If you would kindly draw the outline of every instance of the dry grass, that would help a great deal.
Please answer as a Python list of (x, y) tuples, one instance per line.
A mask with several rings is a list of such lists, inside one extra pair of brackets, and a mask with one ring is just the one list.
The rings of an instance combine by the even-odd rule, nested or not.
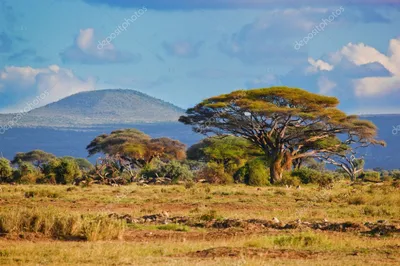
[[(226, 186), (195, 185), (187, 188), (183, 186), (140, 186), (132, 185), (121, 187), (95, 186), (87, 187), (36, 185), (0, 185), (0, 232), (4, 235), (0, 240), (0, 264), (9, 265), (166, 265), (364, 265), (368, 264), (395, 265), (400, 263), (400, 240), (398, 235), (383, 237), (373, 237), (351, 232), (342, 233), (313, 230), (277, 230), (268, 229), (257, 231), (250, 229), (201, 229), (178, 224), (126, 226), (122, 222), (108, 217), (108, 213), (128, 214), (135, 217), (167, 211), (170, 216), (189, 216), (196, 217), (205, 222), (230, 218), (247, 219), (253, 218), (271, 220), (274, 216), (285, 222), (301, 218), (304, 222), (325, 219), (337, 222), (350, 221), (360, 223), (384, 220), (390, 223), (400, 223), (400, 192), (390, 184), (379, 185), (371, 184), (351, 186), (345, 183), (337, 183), (332, 190), (320, 190), (314, 186), (304, 186), (301, 190), (272, 187), (253, 188), (240, 185)], [(64, 240), (87, 240), (83, 241), (68, 241)]]

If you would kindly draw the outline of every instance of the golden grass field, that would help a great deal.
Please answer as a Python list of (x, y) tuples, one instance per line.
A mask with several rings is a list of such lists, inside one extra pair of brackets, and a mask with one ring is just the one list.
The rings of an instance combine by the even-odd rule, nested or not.
[[(186, 187), (182, 185), (158, 186), (139, 186), (135, 184), (119, 187), (94, 185), (88, 187), (41, 185), (0, 185), (0, 265), (230, 265), (400, 265), (400, 190), (390, 183), (378, 184), (351, 184), (337, 181), (332, 189), (322, 190), (314, 186), (304, 186), (300, 189), (279, 187), (252, 187), (241, 185), (220, 186), (201, 184)], [(155, 217), (153, 221), (142, 216)], [(272, 221), (275, 216), (280, 222)]]

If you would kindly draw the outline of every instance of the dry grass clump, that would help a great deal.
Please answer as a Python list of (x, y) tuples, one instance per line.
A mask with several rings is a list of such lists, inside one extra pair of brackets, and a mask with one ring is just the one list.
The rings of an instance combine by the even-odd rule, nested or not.
[(26, 208), (19, 209), (3, 210), (0, 214), (0, 235), (18, 235), (22, 238), (25, 233), (34, 233), (39, 234), (44, 237), (50, 237), (56, 239), (79, 239), (91, 241), (104, 240), (111, 240), (121, 238), (125, 228), (125, 222), (114, 219), (104, 215), (81, 215), (64, 213), (53, 209), (37, 208), (30, 209)]

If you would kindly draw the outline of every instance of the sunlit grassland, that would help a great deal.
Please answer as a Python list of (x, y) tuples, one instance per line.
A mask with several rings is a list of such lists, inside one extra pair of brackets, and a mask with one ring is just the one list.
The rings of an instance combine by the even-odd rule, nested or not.
[[(168, 212), (170, 217), (179, 216), (200, 217), (210, 213), (222, 219), (261, 219), (270, 220), (275, 217), (284, 222), (300, 219), (304, 221), (319, 221), (325, 219), (332, 222), (342, 222), (347, 221), (361, 223), (384, 220), (390, 223), (398, 223), (400, 218), (400, 191), (389, 183), (381, 185), (371, 184), (350, 185), (339, 181), (331, 190), (322, 190), (315, 186), (305, 186), (300, 189), (280, 187), (250, 187), (241, 185), (219, 186), (198, 184), (192, 187), (178, 186), (142, 186), (132, 185), (119, 187), (103, 186), (78, 187), (74, 186), (30, 185), (1, 185), (0, 230), (4, 232), (0, 240), (0, 265), (65, 265), (69, 264), (90, 265), (281, 265), (364, 265), (368, 264), (393, 265), (400, 263), (400, 240), (398, 236), (376, 236), (364, 235), (357, 232), (332, 232), (307, 229), (254, 232), (243, 229), (227, 230), (223, 229), (197, 228), (179, 224), (128, 224), (108, 218), (109, 213), (128, 214), (133, 217)], [(210, 249), (222, 254), (206, 256), (196, 252)], [(230, 248), (236, 256), (225, 254)], [(216, 237), (204, 237), (212, 232)], [(219, 232), (230, 232), (226, 236)]]

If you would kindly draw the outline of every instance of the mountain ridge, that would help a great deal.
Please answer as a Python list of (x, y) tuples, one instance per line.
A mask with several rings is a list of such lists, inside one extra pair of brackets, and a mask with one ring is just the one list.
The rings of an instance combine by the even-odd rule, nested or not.
[[(75, 127), (80, 126), (84, 127), (93, 125), (114, 124), (149, 123), (170, 122), (175, 122), (186, 110), (167, 102), (153, 97), (135, 90), (125, 89), (107, 89), (76, 93), (60, 100), (32, 110), (24, 115), (19, 119), (14, 127)], [(0, 125), (5, 125), (14, 118), (17, 114), (0, 114)]]

